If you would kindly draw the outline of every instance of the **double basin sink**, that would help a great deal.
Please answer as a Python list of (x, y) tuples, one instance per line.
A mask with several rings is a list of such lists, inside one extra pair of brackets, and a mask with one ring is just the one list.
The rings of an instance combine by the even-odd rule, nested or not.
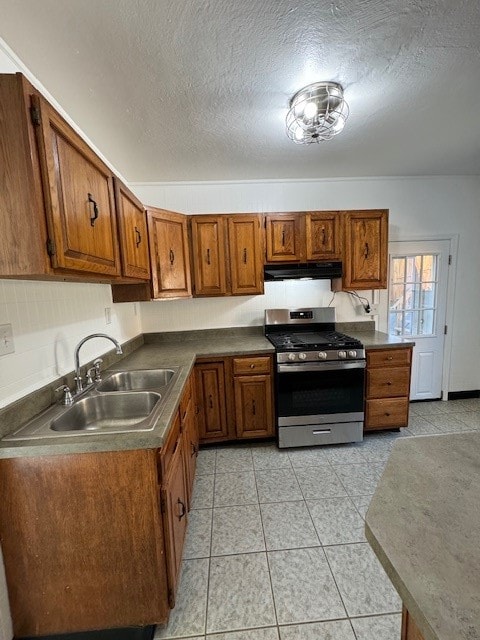
[(25, 440), (49, 437), (114, 433), (124, 433), (153, 430), (157, 419), (164, 406), (166, 398), (178, 375), (178, 366), (164, 369), (136, 370), (112, 372), (81, 395), (72, 405), (51, 407), (22, 427), (2, 440)]

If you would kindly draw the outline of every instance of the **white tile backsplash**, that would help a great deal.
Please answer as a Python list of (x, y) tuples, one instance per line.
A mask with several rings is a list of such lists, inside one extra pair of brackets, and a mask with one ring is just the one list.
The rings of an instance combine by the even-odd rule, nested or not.
[[(144, 332), (193, 330), (223, 327), (263, 325), (265, 308), (287, 308), (321, 306), (328, 306), (330, 302), (336, 308), (336, 319), (340, 322), (371, 320), (370, 316), (358, 316), (355, 307), (357, 303), (346, 293), (338, 293), (332, 301), (333, 294), (330, 289), (330, 280), (266, 282), (264, 295), (215, 298), (202, 298), (141, 303), (142, 327)], [(361, 293), (371, 301), (371, 291)]]
[[(109, 334), (123, 342), (141, 333), (140, 314), (135, 315), (133, 303), (113, 304), (110, 286), (97, 284), (6, 280), (0, 280), (0, 324), (12, 323), (15, 353), (0, 357), (0, 408), (66, 373), (73, 370), (73, 350), (79, 340), (90, 333), (101, 332)], [(112, 346), (110, 342), (99, 339), (86, 343), (81, 349), (81, 363), (85, 362), (110, 350)], [(104, 308), (111, 307), (111, 324), (106, 325)]]

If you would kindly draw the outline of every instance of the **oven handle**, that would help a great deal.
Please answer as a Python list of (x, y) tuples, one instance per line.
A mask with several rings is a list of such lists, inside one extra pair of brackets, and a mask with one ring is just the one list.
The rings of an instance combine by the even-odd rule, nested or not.
[(367, 366), (365, 361), (353, 361), (347, 362), (341, 361), (343, 362), (335, 362), (325, 363), (321, 362), (305, 363), (279, 364), (277, 366), (277, 372), (282, 373), (293, 372), (291, 373), (304, 372), (316, 372), (340, 370), (351, 369), (363, 369)]

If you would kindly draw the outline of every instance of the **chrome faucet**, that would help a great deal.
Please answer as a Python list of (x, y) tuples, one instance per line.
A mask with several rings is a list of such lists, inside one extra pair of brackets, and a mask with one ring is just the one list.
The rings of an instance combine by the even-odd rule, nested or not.
[(81, 375), (80, 371), (80, 367), (79, 354), (80, 349), (85, 342), (93, 338), (104, 338), (109, 340), (115, 344), (116, 348), (116, 354), (123, 354), (122, 348), (119, 342), (114, 338), (106, 334), (102, 333), (96, 333), (87, 336), (80, 341), (75, 348), (74, 353), (75, 378), (76, 386), (76, 392), (77, 394), (84, 389)]

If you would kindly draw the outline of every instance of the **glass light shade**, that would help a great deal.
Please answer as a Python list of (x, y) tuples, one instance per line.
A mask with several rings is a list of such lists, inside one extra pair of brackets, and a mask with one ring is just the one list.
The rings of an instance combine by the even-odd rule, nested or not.
[(320, 82), (306, 86), (292, 97), (286, 119), (287, 136), (298, 144), (308, 144), (330, 139), (342, 131), (344, 127), (349, 114), (349, 109), (343, 95), (343, 88), (339, 84), (332, 82)]

